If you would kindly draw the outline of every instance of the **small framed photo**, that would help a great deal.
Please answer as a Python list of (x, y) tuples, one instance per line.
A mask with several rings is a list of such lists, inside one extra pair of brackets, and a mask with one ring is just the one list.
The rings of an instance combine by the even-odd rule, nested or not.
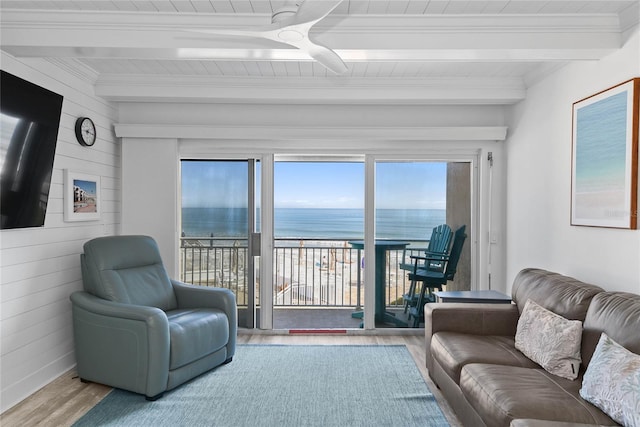
[(99, 176), (76, 172), (64, 169), (64, 221), (68, 222), (79, 221), (92, 221), (100, 219), (101, 203), (100, 192), (101, 188)]
[(640, 126), (640, 78), (635, 78), (581, 100), (573, 104), (573, 137), (572, 158), (571, 225), (632, 229), (636, 229), (638, 224), (638, 137)]

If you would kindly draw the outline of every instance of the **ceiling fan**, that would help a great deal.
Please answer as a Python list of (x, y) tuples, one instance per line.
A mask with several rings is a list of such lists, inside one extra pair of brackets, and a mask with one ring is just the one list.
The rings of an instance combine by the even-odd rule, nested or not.
[(343, 0), (289, 0), (280, 8), (273, 12), (271, 25), (262, 28), (241, 30), (221, 29), (191, 29), (186, 31), (198, 33), (262, 38), (290, 45), (299, 49), (336, 74), (342, 74), (348, 69), (338, 54), (325, 46), (311, 41), (309, 37), (309, 31), (316, 23), (324, 18), (336, 8)]

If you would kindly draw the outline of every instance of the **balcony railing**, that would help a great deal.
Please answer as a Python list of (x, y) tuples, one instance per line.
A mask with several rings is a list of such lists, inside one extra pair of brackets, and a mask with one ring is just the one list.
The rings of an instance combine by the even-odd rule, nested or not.
[[(274, 246), (274, 290), (273, 301), (275, 307), (347, 307), (360, 308), (364, 300), (364, 251), (350, 247), (347, 239), (290, 239), (276, 239)], [(246, 270), (247, 240), (209, 237), (182, 237), (180, 252), (180, 279), (185, 282), (205, 286), (216, 286), (230, 289), (236, 294), (238, 306), (248, 306), (248, 287)], [(409, 284), (405, 270), (400, 269), (400, 262), (409, 262), (409, 256), (422, 253), (427, 245), (426, 241), (413, 241), (406, 250), (392, 250), (387, 252), (385, 279), (386, 303), (388, 307), (402, 306), (402, 295), (408, 290)], [(256, 299), (259, 294), (259, 283), (257, 283)]]
[(226, 288), (232, 290), (236, 296), (237, 304), (241, 306), (248, 306), (248, 293), (246, 267), (246, 258), (248, 253), (247, 240), (216, 238), (200, 238), (182, 237), (180, 251), (180, 280), (187, 283), (204, 286), (212, 286)]

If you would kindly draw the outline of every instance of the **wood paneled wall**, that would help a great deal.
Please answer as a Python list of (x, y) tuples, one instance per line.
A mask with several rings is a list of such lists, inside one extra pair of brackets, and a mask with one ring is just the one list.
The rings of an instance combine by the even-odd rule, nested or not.
[[(64, 98), (48, 207), (44, 227), (0, 231), (0, 260), (1, 410), (4, 411), (65, 372), (75, 364), (69, 295), (82, 287), (79, 257), (84, 242), (96, 236), (118, 234), (120, 219), (120, 181), (121, 147), (112, 129), (117, 117), (116, 106), (94, 96), (91, 72), (81, 76), (67, 72), (64, 63), (39, 60), (19, 60), (2, 52), (2, 69), (62, 95)], [(100, 221), (65, 222), (63, 218), (63, 169), (101, 176), (102, 210)], [(76, 142), (74, 131), (75, 120), (80, 116), (90, 116), (96, 124), (98, 137), (94, 147), (84, 147)]]

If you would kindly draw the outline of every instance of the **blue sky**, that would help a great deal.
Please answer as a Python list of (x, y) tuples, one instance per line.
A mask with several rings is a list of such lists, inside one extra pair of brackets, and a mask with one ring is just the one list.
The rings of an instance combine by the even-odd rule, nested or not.
[(247, 207), (247, 200), (248, 166), (247, 162), (237, 161), (182, 161), (182, 207)]
[[(364, 163), (330, 162), (276, 162), (274, 172), (274, 182), (275, 186), (274, 203), (275, 208), (364, 208)], [(446, 163), (420, 162), (381, 162), (376, 165), (376, 204), (378, 208), (391, 209), (444, 209), (446, 205)], [(221, 162), (189, 161), (182, 164), (182, 191), (183, 207), (246, 207), (247, 163), (225, 161)]]
[(296, 162), (277, 162), (274, 169), (274, 207), (282, 208), (364, 208), (364, 163), (344, 163)]
[(73, 184), (86, 192), (87, 194), (92, 195), (96, 195), (96, 181), (92, 181), (78, 180), (77, 179), (73, 181)]
[(381, 162), (376, 164), (376, 207), (386, 209), (446, 209), (446, 163), (438, 162)]

